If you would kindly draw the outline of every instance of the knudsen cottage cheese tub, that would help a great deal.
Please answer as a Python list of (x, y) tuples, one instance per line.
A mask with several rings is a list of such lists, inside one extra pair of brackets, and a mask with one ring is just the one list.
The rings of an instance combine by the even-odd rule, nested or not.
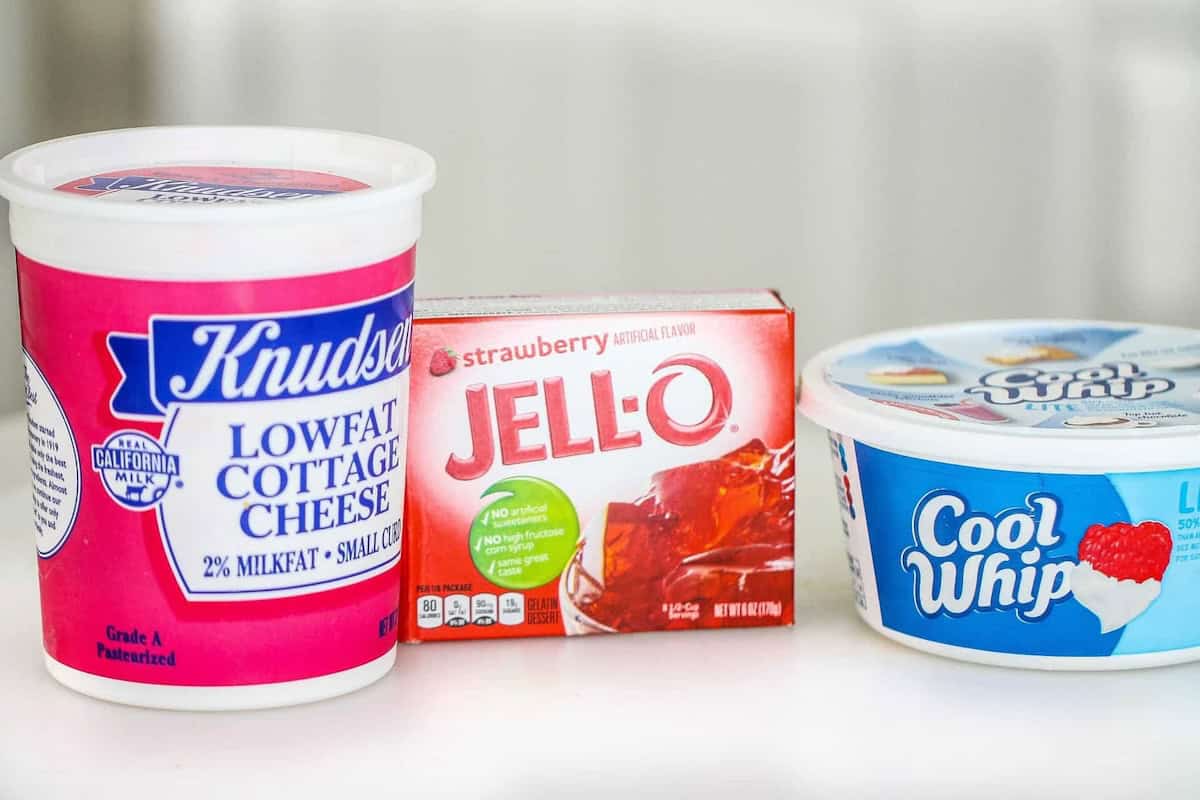
[(894, 332), (847, 343), (816, 356), (803, 371), (801, 410), (828, 431), (858, 609), (870, 626), (897, 641), (934, 653), (991, 664), (1052, 669), (1115, 669), (1169, 664), (1200, 658), (1200, 331), (1144, 325), (1078, 321), (1015, 321), (946, 326)]
[(385, 674), (395, 657), (414, 251), (420, 228), (421, 197), (434, 181), (434, 161), (411, 146), (370, 136), (306, 129), (192, 127), (132, 129), (58, 139), (19, 150), (0, 161), (0, 193), (11, 202), (11, 235), (16, 247), (33, 488), (33, 522), (39, 561), (46, 665), (57, 680), (88, 695), (137, 705), (192, 709), (268, 707), (309, 701), (354, 690)]

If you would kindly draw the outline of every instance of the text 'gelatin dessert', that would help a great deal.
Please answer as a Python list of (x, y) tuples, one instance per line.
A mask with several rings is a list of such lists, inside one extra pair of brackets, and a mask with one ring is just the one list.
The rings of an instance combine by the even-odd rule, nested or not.
[(792, 314), (772, 291), (704, 294), (434, 299), (417, 308), (414, 338), (413, 409), (437, 409), (413, 418), (410, 434), (405, 538), (403, 638), (412, 641), (790, 624), (793, 615), (794, 439)]

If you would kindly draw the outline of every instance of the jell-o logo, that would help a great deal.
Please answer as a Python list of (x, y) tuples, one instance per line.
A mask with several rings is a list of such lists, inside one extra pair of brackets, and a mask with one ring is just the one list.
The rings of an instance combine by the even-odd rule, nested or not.
[[(465, 389), (467, 415), (471, 433), (472, 451), (468, 458), (452, 454), (446, 463), (446, 473), (459, 480), (473, 480), (487, 473), (494, 465), (497, 440), (502, 464), (509, 465), (590, 454), (595, 452), (642, 446), (642, 433), (635, 420), (644, 403), (635, 394), (621, 396), (619, 411), (611, 371), (603, 369), (590, 372), (590, 385), (594, 415), (588, 432), (580, 436), (573, 430), (562, 376), (494, 385), (472, 384)], [(684, 354), (663, 360), (652, 372), (659, 376), (650, 387), (644, 402), (645, 418), (650, 430), (663, 441), (680, 446), (694, 446), (708, 441), (719, 432), (730, 414), (733, 398), (729, 378), (717, 363), (702, 355)], [(706, 380), (713, 396), (708, 414), (697, 422), (685, 423), (672, 418), (664, 399), (669, 385), (681, 375), (680, 368), (694, 370)], [(546, 432), (543, 442), (532, 442), (532, 433), (543, 428), (543, 419)], [(544, 416), (533, 405), (533, 399), (542, 397)], [(531, 434), (528, 439), (522, 437), (527, 430)]]

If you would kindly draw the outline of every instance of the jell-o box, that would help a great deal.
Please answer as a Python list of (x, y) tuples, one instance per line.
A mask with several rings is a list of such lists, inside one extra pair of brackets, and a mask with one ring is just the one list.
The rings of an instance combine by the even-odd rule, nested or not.
[(793, 313), (774, 291), (553, 297), (481, 297), (428, 299), (417, 304), (412, 345), (411, 420), (408, 442), (407, 492), (402, 567), (401, 638), (409, 642), (466, 639), (786, 625), (793, 620), (794, 481)]

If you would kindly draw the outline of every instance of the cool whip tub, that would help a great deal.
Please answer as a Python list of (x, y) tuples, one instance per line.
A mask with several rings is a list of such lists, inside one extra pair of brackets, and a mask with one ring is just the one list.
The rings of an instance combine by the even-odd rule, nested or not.
[(917, 649), (982, 663), (1051, 669), (1118, 669), (1175, 663), (1200, 658), (1200, 331), (1143, 325), (1069, 321), (1017, 321), (948, 326), (893, 332), (844, 344), (817, 356), (803, 370), (801, 410), (828, 430), (858, 611), (877, 631)]
[(421, 196), (433, 183), (433, 160), (413, 147), (374, 137), (326, 131), (264, 128), (146, 128), (76, 136), (27, 147), (0, 161), (0, 193), (9, 198), (18, 272), (33, 489), (33, 519), (40, 570), (46, 665), (57, 680), (88, 695), (140, 705), (196, 709), (267, 707), (309, 701), (353, 690), (385, 674), (395, 657), (414, 249), (420, 227)]

